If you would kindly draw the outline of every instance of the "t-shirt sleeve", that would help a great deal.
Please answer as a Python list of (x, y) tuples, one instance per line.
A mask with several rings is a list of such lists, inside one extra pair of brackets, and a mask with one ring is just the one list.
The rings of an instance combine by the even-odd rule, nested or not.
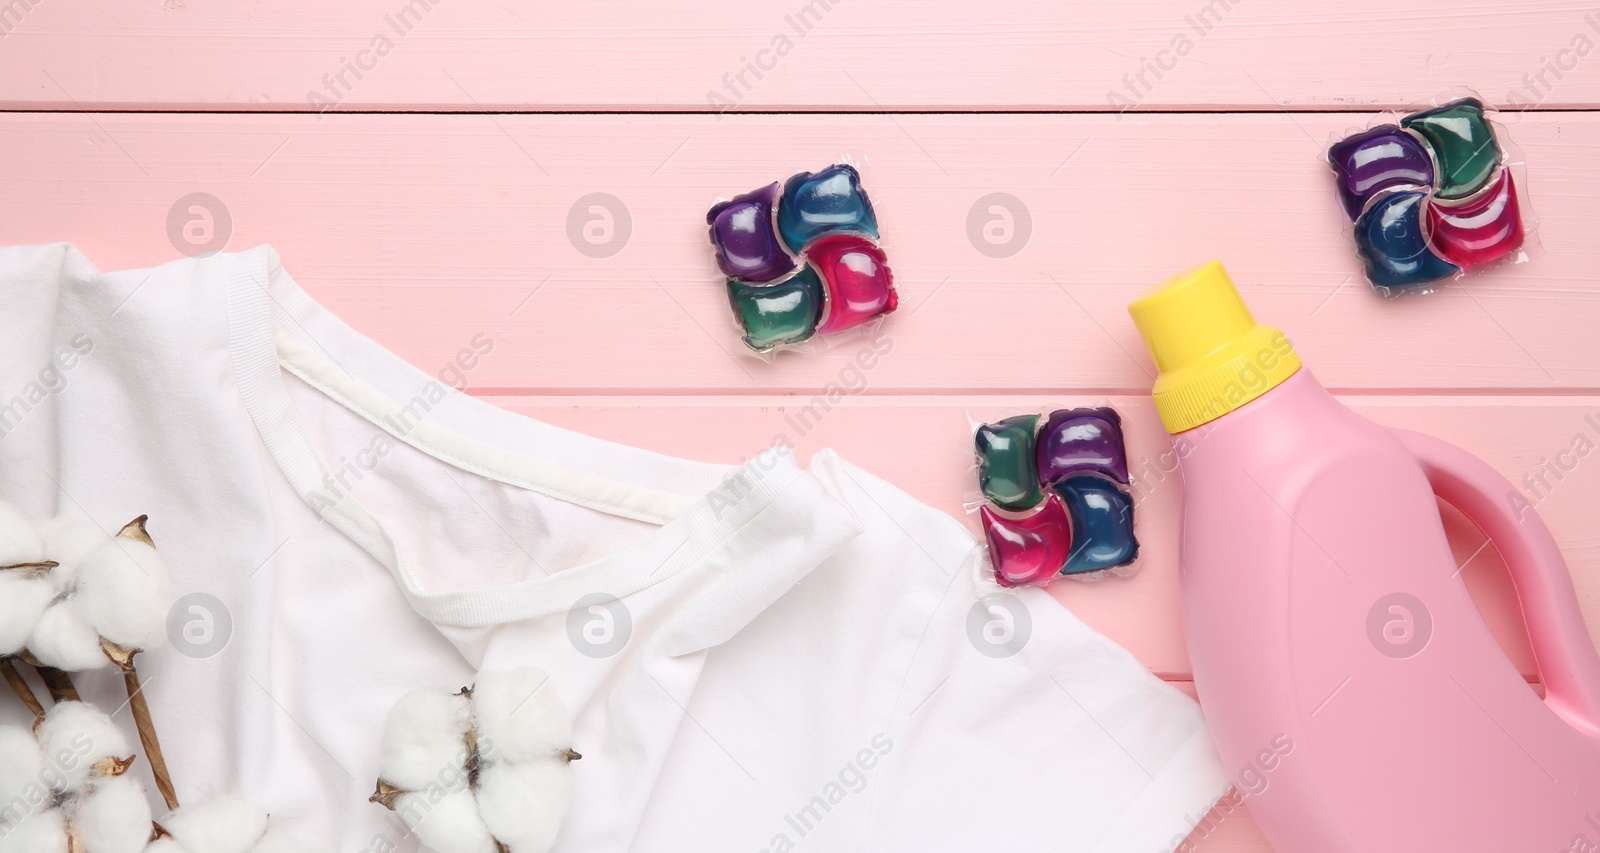
[(1152, 674), (1125, 650), (1081, 623), (1071, 612), (1039, 589), (1003, 590), (983, 580), (984, 552), (959, 523), (856, 470), (842, 478), (864, 490), (866, 513), (886, 512), (905, 537), (910, 578), (943, 589), (910, 662), (888, 731), (871, 810), (868, 849), (941, 850), (1049, 850), (1077, 853), (1167, 853), (1180, 845), (1229, 786), (1196, 702)]

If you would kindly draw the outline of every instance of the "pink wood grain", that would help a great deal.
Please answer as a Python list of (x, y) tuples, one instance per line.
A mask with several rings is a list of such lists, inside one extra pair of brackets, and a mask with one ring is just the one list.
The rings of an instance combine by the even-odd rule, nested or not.
[[(1593, 106), (1600, 101), (1600, 57), (1569, 54), (1578, 35), (1600, 41), (1600, 32), (1585, 18), (1600, 11), (1581, 0), (1499, 3), (1482, 0), (1303, 0), (1287, 4), (1250, 0), (1159, 0), (1137, 3), (1066, 3), (1044, 0), (976, 5), (945, 0), (702, 0), (692, 3), (616, 0), (606, 3), (438, 0), (233, 0), (148, 0), (108, 3), (92, 0), (8, 0), (0, 15), (0, 103), (49, 108), (177, 107), (193, 109), (304, 110), (313, 91), (344, 109), (711, 109), (707, 92), (718, 92), (741, 109), (1116, 109), (1107, 94), (1116, 90), (1143, 108), (1326, 108), (1411, 103), (1453, 86), (1471, 85), (1496, 102), (1517, 100), (1549, 107)], [(768, 70), (744, 76), (727, 95), (728, 80), (756, 62)]]
[[(1530, 188), (1542, 248), (1535, 259), (1428, 298), (1384, 302), (1363, 284), (1316, 142), (1361, 121), (1351, 116), (1285, 113), (1248, 115), (1068, 116), (593, 116), (394, 116), (22, 114), (0, 121), (0, 161), (9, 165), (0, 228), (14, 242), (75, 240), (104, 268), (155, 263), (175, 255), (164, 222), (178, 197), (200, 190), (215, 195), (232, 211), (234, 249), (270, 241), (280, 248), (287, 268), (356, 326), (417, 364), (440, 364), (476, 333), (492, 336), (502, 355), (476, 379), (484, 389), (629, 393), (815, 391), (838, 374), (855, 350), (781, 357), (771, 366), (741, 356), (704, 233), (703, 210), (712, 200), (848, 153), (863, 161), (905, 305), (886, 327), (897, 348), (874, 379), (877, 393), (1082, 390), (1145, 394), (1152, 377), (1124, 307), (1135, 294), (1175, 271), (1213, 255), (1225, 259), (1257, 313), (1283, 327), (1324, 382), (1339, 389), (1429, 392), (1440, 388), (1576, 390), (1600, 389), (1600, 349), (1591, 344), (1600, 295), (1593, 286), (1600, 215), (1590, 201), (1600, 189), (1600, 113), (1527, 113), (1509, 129), (1533, 171)], [(1013, 258), (988, 258), (968, 239), (968, 211), (991, 192), (1010, 193), (1028, 209), (1033, 236)], [(632, 239), (612, 258), (582, 255), (568, 238), (568, 213), (581, 196), (610, 193), (630, 211)]]

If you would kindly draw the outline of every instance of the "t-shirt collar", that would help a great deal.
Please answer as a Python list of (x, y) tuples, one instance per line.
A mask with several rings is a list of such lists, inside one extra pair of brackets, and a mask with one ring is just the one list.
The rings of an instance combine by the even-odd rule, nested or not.
[[(309, 507), (389, 569), (416, 610), (435, 623), (467, 627), (488, 626), (560, 612), (595, 590), (620, 598), (671, 577), (702, 560), (760, 518), (780, 514), (786, 526), (816, 544), (789, 558), (809, 563), (802, 567), (750, 567), (752, 571), (808, 570), (861, 529), (851, 514), (781, 448), (767, 449), (740, 466), (722, 466), (673, 458), (579, 434), (508, 412), (446, 386), (354, 331), (308, 296), (284, 270), (270, 245), (223, 257), (234, 375), (241, 398), (270, 456)], [(424, 591), (384, 524), (348, 493), (331, 500), (324, 486), (329, 469), (292, 404), (282, 375), (285, 369), (404, 442), (457, 468), (612, 514), (662, 524), (657, 531), (605, 557), (543, 577), (495, 587), (462, 590)], [(425, 417), (416, 417), (417, 399), (428, 401)]]

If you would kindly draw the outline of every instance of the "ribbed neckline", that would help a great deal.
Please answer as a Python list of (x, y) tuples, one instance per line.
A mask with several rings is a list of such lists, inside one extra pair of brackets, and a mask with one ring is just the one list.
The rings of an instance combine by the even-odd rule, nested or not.
[[(437, 381), (353, 330), (307, 295), (284, 270), (271, 246), (221, 257), (227, 289), (231, 357), (238, 390), (268, 452), (306, 504), (390, 570), (415, 610), (437, 624), (471, 627), (487, 626), (564, 611), (582, 596), (599, 591), (619, 598), (669, 578), (698, 562), (756, 518), (770, 512), (794, 513), (796, 524), (840, 524), (848, 516), (815, 480), (798, 468), (788, 453), (768, 449), (736, 468), (682, 460), (590, 437), (514, 414), (444, 386), (442, 399), (422, 419), (428, 428), (399, 429), (382, 409), (404, 406)], [(326, 479), (330, 471), (293, 406), (282, 373), (286, 369), (398, 439), (456, 468), (618, 515), (660, 523), (660, 529), (612, 554), (550, 575), (506, 585), (464, 590), (424, 591), (384, 524), (349, 493), (331, 501)], [(819, 541), (848, 539), (830, 534)]]

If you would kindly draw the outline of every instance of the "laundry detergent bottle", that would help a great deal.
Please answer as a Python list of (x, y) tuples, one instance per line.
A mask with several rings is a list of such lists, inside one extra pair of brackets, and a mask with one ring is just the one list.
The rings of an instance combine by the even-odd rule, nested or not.
[[(1346, 409), (1311, 376), (1281, 332), (1255, 322), (1220, 264), (1213, 261), (1164, 282), (1132, 303), (1129, 311), (1160, 372), (1152, 395), (1179, 459), (1184, 497), (1180, 572), (1186, 633), (1198, 695), (1221, 755), (1252, 816), (1280, 853), (1559, 853), (1600, 850), (1600, 660), (1584, 623), (1569, 573), (1548, 529), (1504, 477), (1461, 449), (1423, 434), (1380, 426)], [(1472, 600), (1447, 542), (1436, 496), (1460, 510), (1486, 534), (1512, 576), (1537, 662), (1537, 686), (1507, 659)]]

